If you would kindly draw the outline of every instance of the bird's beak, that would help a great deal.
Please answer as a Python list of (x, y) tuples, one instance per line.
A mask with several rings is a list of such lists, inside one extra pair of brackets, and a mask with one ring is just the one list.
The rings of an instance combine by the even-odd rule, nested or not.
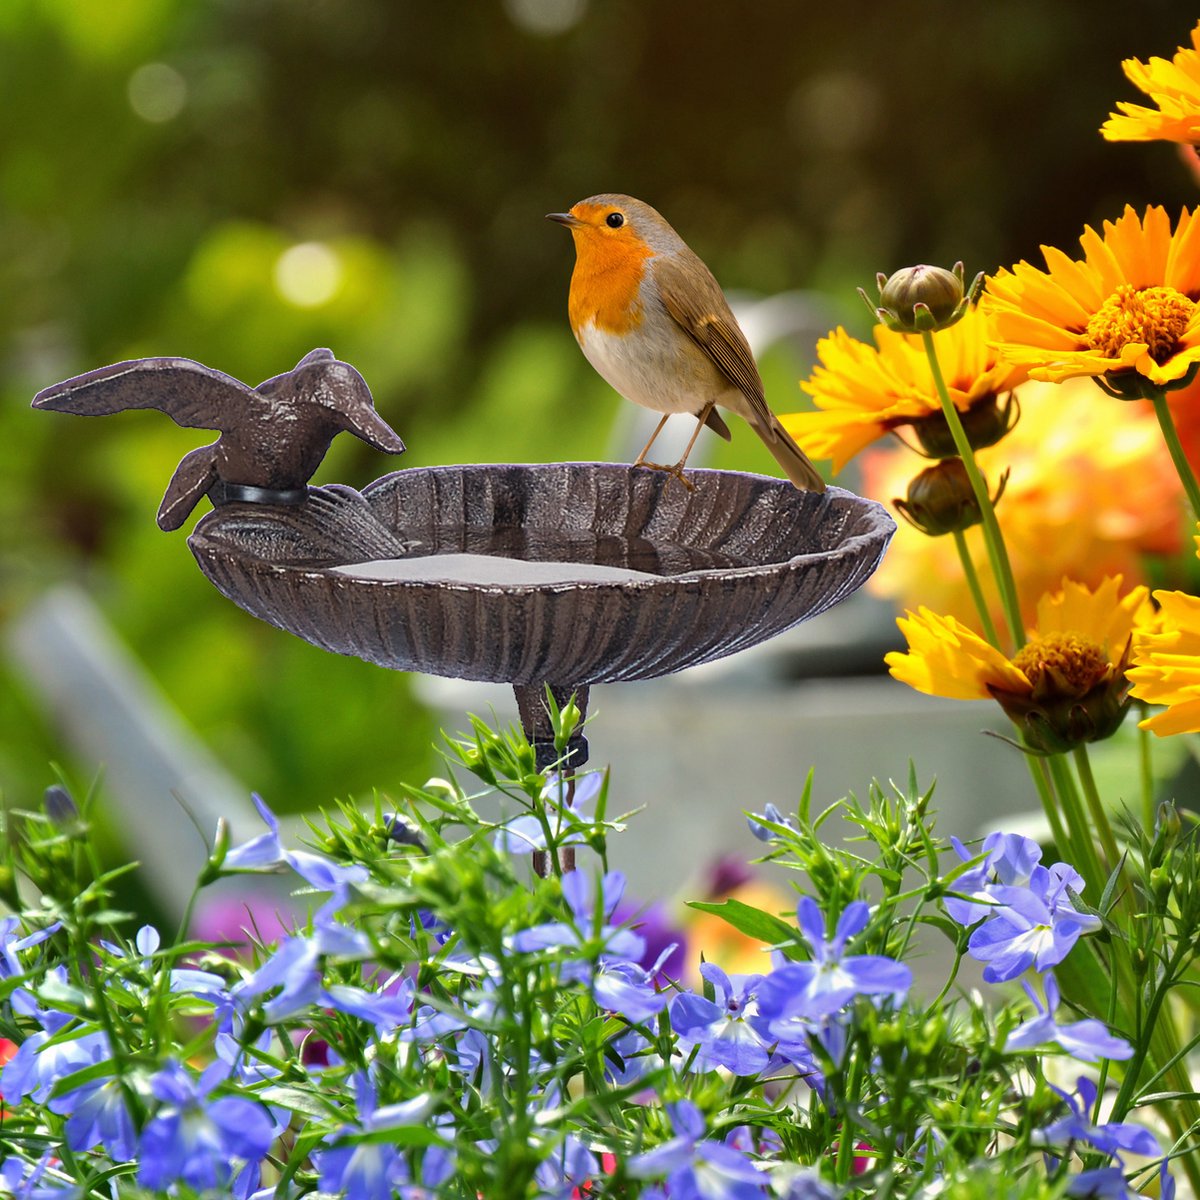
[(569, 212), (562, 212), (560, 213), (552, 213), (546, 214), (546, 219), (550, 220), (563, 225), (569, 228), (577, 227), (583, 224), (581, 220)]

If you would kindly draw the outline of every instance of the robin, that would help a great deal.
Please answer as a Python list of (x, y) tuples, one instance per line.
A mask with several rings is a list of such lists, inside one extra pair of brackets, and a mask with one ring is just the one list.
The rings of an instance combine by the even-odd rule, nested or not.
[[(625, 398), (664, 415), (634, 464), (665, 471), (691, 489), (682, 472), (701, 427), (706, 425), (728, 441), (731, 433), (716, 409), (718, 405), (741, 415), (761, 438), (793, 484), (802, 490), (825, 491), (824, 481), (766, 404), (763, 386), (748, 343), (712, 273), (654, 207), (624, 194), (600, 194), (578, 202), (567, 212), (546, 215), (571, 230), (577, 254), (569, 294), (569, 322), (584, 354), (599, 374)], [(674, 413), (695, 414), (698, 424), (678, 464), (649, 463), (646, 456), (669, 416)]]

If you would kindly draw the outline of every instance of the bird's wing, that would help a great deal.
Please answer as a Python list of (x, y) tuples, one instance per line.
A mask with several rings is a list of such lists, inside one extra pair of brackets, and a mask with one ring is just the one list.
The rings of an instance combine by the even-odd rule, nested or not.
[(181, 358), (148, 358), (114, 364), (78, 376), (38, 392), (32, 407), (89, 416), (107, 415), (128, 409), (157, 408), (181, 426), (225, 431), (237, 425), (249, 407), (261, 405), (261, 397), (240, 381), (196, 362)]
[(653, 260), (653, 268), (660, 295), (669, 314), (709, 357), (730, 382), (746, 396), (754, 413), (765, 429), (771, 425), (771, 414), (766, 402), (762, 383), (748, 343), (733, 315), (719, 285), (708, 269), (698, 257), (689, 252), (668, 258), (661, 255)]

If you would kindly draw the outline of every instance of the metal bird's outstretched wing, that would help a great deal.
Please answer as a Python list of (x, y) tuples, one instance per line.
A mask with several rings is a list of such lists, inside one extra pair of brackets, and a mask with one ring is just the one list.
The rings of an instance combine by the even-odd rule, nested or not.
[(114, 364), (82, 374), (39, 392), (32, 402), (34, 408), (91, 416), (107, 415), (129, 409), (155, 408), (167, 414), (180, 426), (224, 431), (236, 427), (250, 408), (263, 403), (256, 391), (232, 377), (194, 361), (182, 358), (147, 358)]

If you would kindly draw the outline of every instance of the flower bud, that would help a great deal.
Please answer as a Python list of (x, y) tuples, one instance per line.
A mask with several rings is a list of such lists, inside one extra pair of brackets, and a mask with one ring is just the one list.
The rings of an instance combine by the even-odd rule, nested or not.
[[(974, 450), (980, 450), (998, 442), (1012, 430), (1020, 415), (1014, 392), (1010, 392), (1002, 406), (994, 393), (979, 398), (967, 410), (959, 410), (959, 418), (968, 441)], [(911, 427), (922, 451), (931, 458), (948, 458), (957, 455), (958, 451), (945, 416), (940, 410), (911, 421)]]
[(901, 269), (890, 276), (878, 275), (879, 303), (874, 305), (861, 288), (860, 293), (877, 319), (895, 331), (905, 333), (931, 332), (954, 324), (962, 317), (981, 289), (984, 276), (981, 272), (967, 289), (964, 285), (963, 263), (958, 262), (952, 271), (924, 264)]
[(44, 810), (48, 819), (58, 833), (69, 839), (82, 840), (87, 836), (88, 826), (67, 789), (60, 785), (52, 785), (45, 790), (43, 802)]
[(981, 514), (963, 462), (957, 458), (947, 458), (924, 470), (909, 483), (905, 500), (893, 499), (894, 506), (913, 526), (929, 536), (938, 536), (964, 530), (980, 522)]
[(1170, 800), (1159, 803), (1157, 810), (1157, 819), (1156, 824), (1166, 838), (1173, 842), (1180, 834), (1182, 827), (1182, 823), (1177, 809), (1174, 803)]

